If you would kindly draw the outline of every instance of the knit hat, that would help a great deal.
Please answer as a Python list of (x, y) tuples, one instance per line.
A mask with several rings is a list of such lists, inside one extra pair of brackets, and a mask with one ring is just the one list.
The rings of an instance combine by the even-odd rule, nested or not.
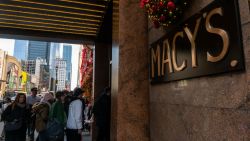
[(48, 102), (50, 100), (54, 100), (54, 97), (49, 93), (45, 93), (43, 99), (42, 97), (41, 102)]

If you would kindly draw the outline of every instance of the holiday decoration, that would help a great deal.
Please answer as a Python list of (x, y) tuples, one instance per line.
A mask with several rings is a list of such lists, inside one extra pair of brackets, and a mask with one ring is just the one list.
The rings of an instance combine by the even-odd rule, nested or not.
[(82, 49), (81, 56), (82, 54), (81, 59), (81, 63), (80, 72), (81, 76), (79, 77), (81, 77), (80, 81), (81, 87), (82, 88), (85, 90), (84, 96), (89, 100), (91, 97), (92, 89), (92, 85), (93, 79), (92, 81), (93, 71), (93, 53), (92, 49), (90, 49), (86, 44)]
[(140, 7), (146, 10), (147, 15), (148, 13), (149, 18), (153, 23), (155, 28), (159, 28), (160, 26), (167, 27), (174, 24), (179, 20), (183, 13), (183, 11), (187, 6), (188, 3), (186, 2), (189, 0), (141, 0), (140, 3)]

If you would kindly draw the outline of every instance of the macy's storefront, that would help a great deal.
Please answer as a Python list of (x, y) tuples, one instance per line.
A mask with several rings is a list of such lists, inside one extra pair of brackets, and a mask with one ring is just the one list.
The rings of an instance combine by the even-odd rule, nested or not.
[[(250, 31), (249, 0), (220, 0), (216, 1), (210, 0), (191, 1), (188, 7), (184, 11), (184, 17), (176, 25), (163, 28), (153, 28), (160, 26), (162, 23), (152, 23), (143, 12), (145, 11), (138, 6), (139, 1), (119, 1), (119, 11), (117, 8), (118, 3), (114, 3), (113, 28), (112, 65), (112, 117), (111, 140), (166, 141), (186, 141), (197, 140), (201, 141), (228, 140), (250, 140), (249, 131), (250, 118), (249, 109), (249, 61)], [(147, 8), (153, 5), (147, 5), (147, 1), (143, 1)]]

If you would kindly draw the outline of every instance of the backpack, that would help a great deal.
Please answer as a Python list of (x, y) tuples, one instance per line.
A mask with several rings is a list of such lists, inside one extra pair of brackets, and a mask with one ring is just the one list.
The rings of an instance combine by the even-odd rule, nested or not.
[(63, 125), (60, 124), (59, 121), (55, 120), (57, 119), (51, 118), (53, 119), (49, 119), (47, 123), (47, 129), (46, 131), (48, 139), (51, 141), (61, 140), (64, 139), (64, 130)]
[[(54, 112), (56, 104), (57, 103), (53, 103), (51, 107), (49, 115), (49, 119), (47, 123), (46, 129), (46, 133), (49, 140), (50, 141), (63, 140), (64, 138), (64, 126), (58, 119), (54, 117), (55, 111)], [(63, 112), (65, 112), (64, 109), (63, 110), (62, 108)]]

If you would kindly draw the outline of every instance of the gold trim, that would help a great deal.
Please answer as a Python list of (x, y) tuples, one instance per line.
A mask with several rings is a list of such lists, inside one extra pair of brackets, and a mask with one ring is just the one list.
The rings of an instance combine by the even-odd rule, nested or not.
[(83, 35), (96, 36), (96, 34), (86, 33), (82, 34), (75, 32), (60, 31), (52, 30), (43, 29), (41, 30), (36, 28), (22, 27), (18, 28), (18, 26), (13, 27), (13, 26), (4, 25), (0, 25), (0, 27), (14, 28), (17, 29), (25, 29), (29, 30), (42, 31), (52, 32), (61, 33), (67, 33), (72, 34)]
[(32, 19), (41, 20), (45, 20), (55, 22), (60, 22), (61, 24), (61, 22), (65, 23), (76, 24), (83, 26), (85, 26), (85, 25), (98, 27), (100, 25), (96, 24), (87, 23), (75, 22), (70, 21), (58, 20), (53, 19), (41, 18), (34, 17), (24, 16), (15, 15), (7, 14), (1, 14), (0, 12), (0, 16), (6, 16), (16, 18), (16, 17), (21, 18)]
[(16, 19), (2, 18), (0, 17), (1, 20), (5, 20), (12, 21), (16, 22), (14, 21), (25, 22), (38, 24), (53, 25), (62, 26), (66, 27), (70, 27), (84, 29), (90, 29), (97, 30), (97, 28), (88, 27), (84, 26), (74, 26), (72, 25), (58, 24), (53, 23), (39, 22), (27, 20), (20, 20)]
[(1, 6), (12, 7), (17, 8), (15, 7), (21, 8), (35, 10), (45, 11), (48, 12), (48, 11), (58, 13), (67, 14), (76, 15), (87, 16), (92, 17), (101, 18), (102, 16), (90, 14), (86, 14), (73, 12), (62, 11), (58, 10), (53, 10), (41, 8), (37, 8), (25, 6), (15, 5), (1, 4), (0, 5)]
[(44, 14), (33, 12), (27, 12), (16, 10), (2, 9), (0, 7), (0, 10), (10, 12), (21, 13), (26, 14), (37, 15), (51, 17), (61, 18), (70, 19), (78, 20), (85, 21), (97, 22), (99, 23), (102, 21), (98, 20), (87, 19), (85, 18), (86, 19), (74, 17), (60, 16), (58, 15)]
[(86, 11), (96, 12), (100, 13), (104, 13), (104, 11), (98, 10), (89, 9), (85, 8), (74, 7), (70, 6), (57, 5), (53, 4), (45, 3), (36, 2), (23, 0), (14, 0), (12, 1), (19, 2), (28, 3), (33, 4), (42, 5), (56, 7), (65, 8), (77, 10)]
[(24, 24), (17, 23), (13, 23), (7, 22), (9, 23), (1, 22), (0, 20), (0, 24), (14, 25), (15, 27), (16, 25), (23, 26), (32, 27), (43, 28), (54, 29), (70, 31), (71, 30), (71, 31), (82, 32), (97, 33), (96, 31), (84, 30), (70, 29), (60, 28), (53, 27), (47, 26), (32, 25)]
[(83, 2), (70, 0), (59, 0), (65, 2), (66, 2), (79, 4), (86, 5), (94, 6), (101, 7), (105, 8), (106, 6), (98, 4), (95, 4)]

